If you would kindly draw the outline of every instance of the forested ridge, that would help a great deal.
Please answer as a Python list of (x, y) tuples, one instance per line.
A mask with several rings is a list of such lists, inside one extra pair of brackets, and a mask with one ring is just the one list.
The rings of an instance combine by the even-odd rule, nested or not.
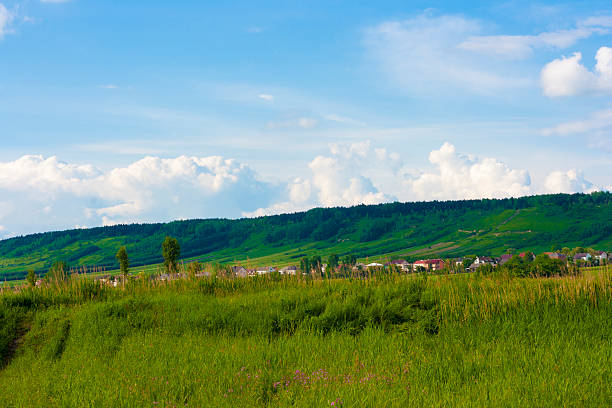
[(590, 194), (566, 194), (544, 195), (517, 198), (397, 203), (330, 208), (318, 208), (298, 213), (232, 220), (226, 219), (197, 219), (165, 223), (121, 225), (32, 234), (0, 241), (0, 274), (6, 279), (21, 278), (29, 269), (44, 270), (57, 260), (66, 261), (70, 266), (93, 265), (116, 266), (115, 254), (120, 245), (126, 245), (133, 266), (161, 262), (160, 246), (166, 235), (176, 237), (181, 245), (183, 258), (196, 257), (223, 262), (263, 258), (287, 262), (309, 253), (334, 251), (341, 255), (350, 254), (362, 257), (392, 253), (404, 257), (425, 253), (448, 256), (472, 253), (500, 254), (510, 249), (548, 250), (553, 247), (574, 246), (612, 247), (612, 193), (598, 192)]

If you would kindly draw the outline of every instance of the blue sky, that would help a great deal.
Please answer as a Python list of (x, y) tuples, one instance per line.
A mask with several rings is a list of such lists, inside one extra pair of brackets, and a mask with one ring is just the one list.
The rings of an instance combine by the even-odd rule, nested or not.
[(0, 237), (38, 231), (127, 222), (146, 222), (195, 217), (240, 217), (300, 210), (312, 207), (393, 201), (470, 198), (612, 189), (612, 11), (606, 2), (427, 2), (383, 1), (173, 2), (0, 0)]

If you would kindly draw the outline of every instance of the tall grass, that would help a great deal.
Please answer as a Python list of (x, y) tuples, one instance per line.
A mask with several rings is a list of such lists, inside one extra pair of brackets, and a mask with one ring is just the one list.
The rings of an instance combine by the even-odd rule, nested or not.
[[(195, 278), (161, 282), (136, 279), (114, 289), (79, 277), (55, 286), (4, 293), (0, 298), (0, 315), (9, 345), (20, 335), (20, 346), (0, 375), (0, 389), (12, 391), (0, 393), (0, 406), (333, 406), (532, 406), (611, 406), (612, 396), (608, 384), (612, 377), (612, 283), (609, 270), (600, 269), (573, 277), (542, 279), (518, 279), (505, 276), (450, 275), (446, 276), (374, 275), (366, 279), (317, 280), (305, 277), (263, 276), (245, 279)], [(17, 328), (30, 327), (26, 335)]]

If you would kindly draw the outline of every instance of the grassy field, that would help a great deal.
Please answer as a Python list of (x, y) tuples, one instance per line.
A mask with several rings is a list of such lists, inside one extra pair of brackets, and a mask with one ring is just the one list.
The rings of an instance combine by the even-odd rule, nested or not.
[(390, 407), (427, 406), (612, 406), (612, 284), (611, 271), (598, 268), (584, 271), (581, 276), (545, 279), (515, 279), (504, 276), (455, 275), (435, 276), (377, 276), (360, 280), (315, 280), (301, 277), (289, 278), (215, 279), (183, 280), (162, 284), (135, 281), (123, 288), (106, 288), (90, 280), (76, 280), (62, 287), (3, 293), (0, 298), (0, 350), (5, 365), (0, 374), (0, 406), (13, 407), (45, 406), (151, 406), (155, 407), (202, 406), (299, 406)]

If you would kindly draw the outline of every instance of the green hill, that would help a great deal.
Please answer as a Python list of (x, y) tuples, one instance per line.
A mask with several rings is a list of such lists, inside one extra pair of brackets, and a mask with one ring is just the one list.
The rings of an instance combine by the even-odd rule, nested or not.
[(28, 269), (45, 270), (56, 260), (63, 260), (72, 266), (82, 265), (116, 267), (115, 254), (120, 245), (126, 245), (133, 266), (161, 262), (160, 245), (166, 235), (176, 236), (181, 244), (183, 257), (218, 262), (247, 262), (253, 265), (272, 264), (279, 265), (295, 263), (304, 255), (353, 254), (360, 258), (400, 257), (413, 259), (428, 256), (450, 257), (476, 253), (498, 255), (511, 249), (541, 251), (564, 247), (586, 246), (612, 250), (612, 193), (599, 192), (590, 194), (557, 194), (505, 199), (494, 199), (400, 203), (334, 208), (320, 208), (298, 213), (239, 220), (217, 219), (176, 221), (168, 223), (122, 225), (34, 234), (0, 241), (0, 276), (4, 279), (21, 279)]

